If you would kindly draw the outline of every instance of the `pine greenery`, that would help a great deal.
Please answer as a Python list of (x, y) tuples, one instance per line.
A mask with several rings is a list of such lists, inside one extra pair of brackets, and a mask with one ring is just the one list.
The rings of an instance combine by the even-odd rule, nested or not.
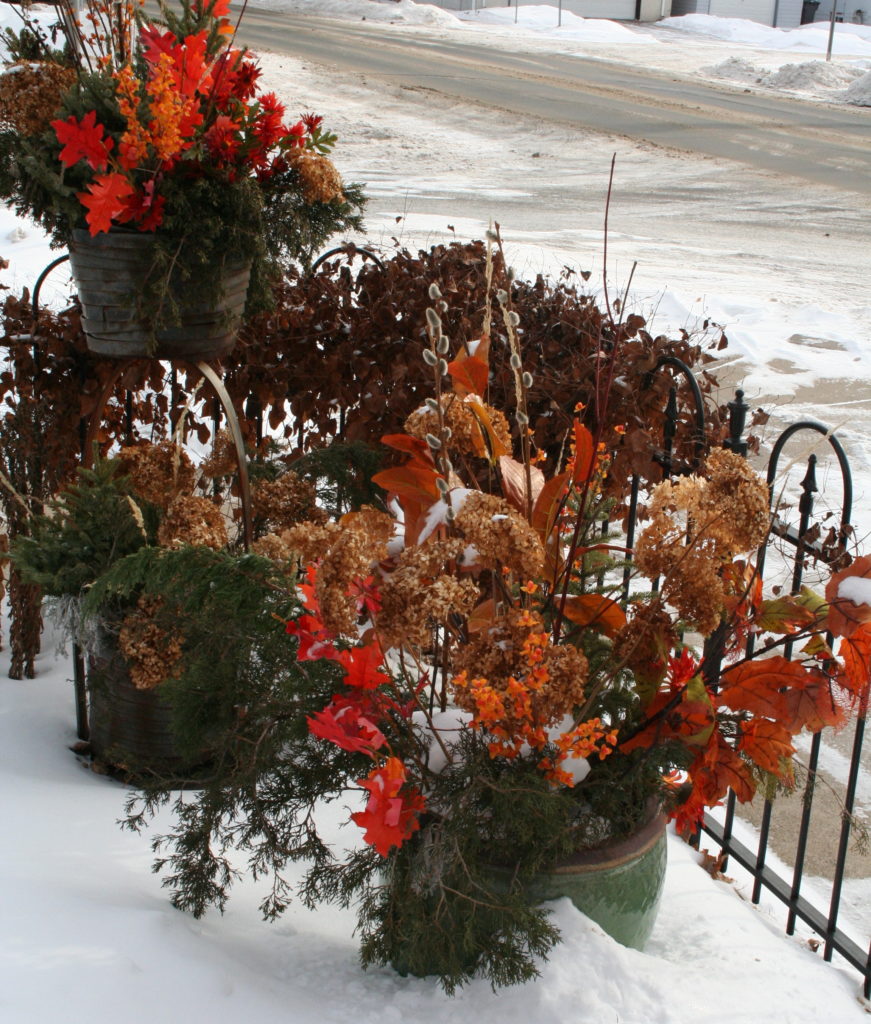
[[(90, 585), (118, 559), (134, 552), (146, 543), (154, 531), (154, 510), (133, 502), (126, 485), (126, 478), (119, 474), (117, 462), (101, 461), (92, 469), (79, 469), (77, 481), (69, 486), (50, 507), (50, 515), (33, 517), (31, 535), (17, 537), (10, 552), (13, 563), (27, 582), (39, 585), (48, 596), (77, 596)], [(152, 525), (151, 531), (146, 524), (149, 519)]]

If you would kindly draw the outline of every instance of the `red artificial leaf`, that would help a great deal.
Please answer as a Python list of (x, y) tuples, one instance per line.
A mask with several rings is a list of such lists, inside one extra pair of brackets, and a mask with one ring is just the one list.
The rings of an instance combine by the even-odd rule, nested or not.
[(793, 596), (783, 596), (778, 598), (761, 601), (753, 621), (754, 626), (760, 631), (786, 635), (799, 631), (805, 626), (815, 621), (816, 616), (812, 610), (798, 598)]
[(134, 187), (123, 174), (114, 172), (95, 179), (89, 186), (86, 192), (77, 193), (77, 197), (88, 212), (86, 216), (90, 234), (94, 236), (102, 232), (108, 232), (112, 225), (112, 220), (124, 211), (125, 201), (134, 191)]
[(79, 122), (73, 114), (65, 120), (60, 119), (50, 122), (57, 138), (64, 146), (59, 155), (59, 159), (66, 166), (71, 166), (84, 158), (92, 169), (104, 170), (108, 164), (108, 155), (114, 144), (112, 138), (104, 138), (104, 127), (96, 122), (96, 111), (90, 109)]
[(286, 633), (296, 636), (299, 642), (298, 650), (296, 656), (298, 661), (318, 660), (322, 659), (339, 660), (339, 652), (334, 645), (334, 638), (319, 618), (308, 614), (304, 614), (286, 623)]
[(597, 631), (612, 638), (627, 622), (624, 610), (618, 603), (602, 595), (587, 594), (585, 595), (571, 595), (567, 597), (563, 609), (564, 616), (577, 625), (594, 627)]
[(371, 643), (364, 646), (360, 646), (339, 652), (336, 659), (345, 669), (346, 674), (344, 680), (345, 684), (353, 689), (366, 690), (373, 690), (390, 681), (390, 676), (380, 668), (384, 660), (383, 654), (377, 643)]
[(145, 25), (140, 28), (139, 37), (144, 59), (150, 64), (155, 64), (163, 53), (171, 54), (178, 46), (176, 35), (169, 31), (161, 32), (157, 26), (151, 25)]
[(477, 454), (493, 461), (509, 453), (509, 449), (496, 433), (488, 410), (476, 395), (470, 395), (466, 399), (464, 404), (468, 405), (474, 413), (479, 429), (486, 437), (481, 436), (472, 439), (476, 444)]
[(357, 780), (370, 794), (365, 811), (351, 815), (353, 821), (365, 831), (364, 840), (374, 847), (381, 856), (386, 857), (392, 847), (400, 847), (419, 827), (419, 815), (425, 808), (425, 801), (419, 790), (413, 787), (401, 792), (406, 776), (405, 766), (398, 758), (390, 757), (383, 765), (373, 770), (366, 779)]
[(595, 445), (591, 432), (577, 420), (574, 423), (574, 445), (575, 449), (571, 472), (571, 479), (574, 484), (586, 482), (591, 477), (596, 463), (595, 454)]
[(738, 748), (761, 768), (791, 785), (793, 777), (791, 759), (796, 750), (791, 742), (791, 734), (784, 724), (764, 718), (758, 718), (741, 724), (741, 731)]
[(433, 463), (428, 444), (423, 440), (404, 433), (383, 435), (380, 441), (387, 446), (410, 455), (413, 460), (432, 467)]
[(723, 798), (729, 789), (734, 792), (738, 801), (743, 803), (752, 800), (755, 793), (756, 785), (748, 766), (734, 749), (729, 745), (718, 731), (714, 733), (713, 742), (697, 758), (690, 767), (689, 772), (693, 784), (697, 789), (706, 806), (713, 806)]
[(386, 743), (386, 737), (369, 718), (363, 713), (363, 709), (358, 702), (336, 695), (325, 709), (307, 718), (308, 729), (311, 735), (329, 742), (347, 751), (363, 753), (371, 755)]
[(467, 619), (466, 626), (468, 632), (473, 633), (478, 632), (493, 625), (496, 615), (496, 602), (491, 598), (486, 600), (474, 608)]

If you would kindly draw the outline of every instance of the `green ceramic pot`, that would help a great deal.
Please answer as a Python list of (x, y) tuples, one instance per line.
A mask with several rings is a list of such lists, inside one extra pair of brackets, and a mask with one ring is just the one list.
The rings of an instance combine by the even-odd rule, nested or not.
[(540, 872), (528, 886), (529, 895), (538, 902), (567, 896), (575, 906), (623, 945), (638, 949), (643, 948), (654, 926), (665, 878), (667, 851), (664, 814), (656, 814), (631, 837), (581, 852), (548, 872)]

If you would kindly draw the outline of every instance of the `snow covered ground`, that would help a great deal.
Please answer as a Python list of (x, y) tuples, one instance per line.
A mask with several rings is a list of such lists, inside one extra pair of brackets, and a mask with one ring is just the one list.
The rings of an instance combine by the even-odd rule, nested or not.
[[(791, 1024), (864, 1020), (856, 973), (822, 963), (802, 936), (785, 937), (779, 908), (752, 909), (741, 895), (747, 888), (709, 878), (689, 849), (672, 839), (666, 893), (653, 940), (644, 954), (620, 948), (567, 904), (554, 907), (565, 938), (536, 984), (497, 995), (477, 983), (449, 1002), (432, 983), (356, 967), (352, 914), (294, 908), (275, 926), (258, 920), (256, 886), (242, 884), (226, 914), (197, 922), (171, 909), (150, 867), (148, 842), (118, 830), (124, 787), (88, 772), (66, 748), (75, 740), (69, 666), (46, 642), (36, 682), (10, 682), (0, 661), (0, 799), (4, 812), (0, 890), (0, 1020), (14, 1024), (52, 1024), (59, 1020), (216, 1023), (239, 1020), (310, 1022), (459, 1020), (637, 1024), (754, 1024), (765, 1019)], [(290, 57), (262, 54), (267, 80), (293, 110), (317, 109), (341, 136), (335, 158), (346, 178), (369, 183), (368, 239), (386, 245), (424, 246), (447, 239), (480, 237), (491, 218), (500, 222), (519, 274), (556, 273), (564, 266), (593, 270), (591, 285), (604, 275), (602, 219), (610, 156), (617, 154), (607, 273), (619, 291), (638, 260), (628, 303), (653, 318), (658, 329), (694, 328), (707, 317), (724, 326), (731, 342), (723, 361), (730, 384), (744, 383), (752, 404), (766, 405), (778, 425), (807, 415), (839, 426), (857, 473), (856, 516), (860, 535), (871, 533), (871, 387), (865, 379), (871, 341), (869, 203), (848, 187), (836, 193), (618, 139), (567, 134), (556, 126), (497, 117), (492, 111), (433, 103), (431, 93), (370, 82)], [(810, 66), (824, 57), (825, 37), (818, 26), (785, 33), (749, 23), (697, 17), (646, 27), (564, 17), (557, 31), (555, 7), (521, 7), (516, 28), (512, 11), (491, 8), (463, 19), (437, 8), (366, 0), (281, 0), (282, 8), (386, 23), (385, 30), (475, 39), (495, 46), (574, 53), (718, 80), (727, 87), (792, 89), (815, 101), (844, 102), (845, 84), (830, 88), (812, 80), (816, 72), (790, 73), (779, 83), (722, 78), (738, 58), (767, 76), (790, 64)], [(0, 209), (0, 255), (11, 261), (0, 282), (15, 288), (30, 284), (52, 256), (37, 230)], [(838, 25), (833, 67), (860, 83), (871, 67), (871, 28)], [(849, 914), (866, 942), (871, 894), (863, 882)], [(859, 800), (871, 806), (871, 789), (865, 776)], [(4, 5), (0, 25), (14, 23), (14, 12)], [(342, 809), (335, 810), (331, 826), (339, 834)]]

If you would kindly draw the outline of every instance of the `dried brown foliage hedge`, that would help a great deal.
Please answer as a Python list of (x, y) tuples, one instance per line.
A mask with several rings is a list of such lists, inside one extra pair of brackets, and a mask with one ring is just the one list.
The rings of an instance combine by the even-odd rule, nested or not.
[[(293, 275), (278, 289), (276, 310), (249, 323), (224, 367), (225, 382), (251, 441), (257, 440), (259, 419), (291, 441), (291, 458), (336, 439), (377, 442), (383, 434), (401, 431), (405, 420), (430, 395), (431, 377), (422, 360), (430, 286), (436, 282), (448, 307), (441, 314), (453, 355), (481, 334), (487, 296), (484, 243), (438, 245), (427, 252), (398, 251), (381, 264), (350, 262), (354, 249), (313, 276)], [(528, 407), (535, 443), (553, 463), (559, 456), (576, 406), (583, 402), (588, 426), (604, 415), (606, 429), (614, 428), (615, 461), (612, 479), (623, 492), (632, 472), (651, 482), (662, 478), (656, 452), (662, 447), (663, 415), (672, 375), (653, 371), (662, 355), (676, 356), (697, 370), (710, 358), (685, 335), (675, 339), (650, 336), (641, 317), (611, 318), (583, 291), (582, 283), (567, 275), (559, 281), (509, 282), (497, 253), (493, 288), (510, 288), (513, 307), (519, 316), (525, 366), (533, 375)], [(0, 500), (10, 534), (27, 530), (26, 504), (38, 507), (72, 474), (81, 457), (86, 427), (118, 363), (88, 353), (76, 309), (57, 314), (43, 310), (34, 325), (29, 293), (7, 297), (3, 307), (3, 367), (0, 376), (0, 466), (9, 483), (0, 487)], [(104, 450), (115, 442), (166, 436), (199, 377), (178, 366), (173, 373), (160, 363), (140, 361), (127, 366), (100, 418), (99, 441)], [(22, 589), (13, 578), (13, 673), (31, 675), (39, 638), (38, 595)], [(504, 325), (496, 302), (492, 319), (490, 403), (511, 414), (514, 390)], [(618, 370), (606, 411), (595, 371), (601, 353), (616, 344), (620, 347)], [(683, 383), (677, 392), (680, 424), (674, 449), (688, 459), (692, 446), (691, 406)], [(214, 403), (206, 400), (187, 421), (201, 443), (207, 443), (214, 429)], [(719, 440), (722, 430), (719, 412), (708, 402), (709, 441)], [(703, 371), (699, 376), (703, 391), (709, 395), (713, 378)]]

